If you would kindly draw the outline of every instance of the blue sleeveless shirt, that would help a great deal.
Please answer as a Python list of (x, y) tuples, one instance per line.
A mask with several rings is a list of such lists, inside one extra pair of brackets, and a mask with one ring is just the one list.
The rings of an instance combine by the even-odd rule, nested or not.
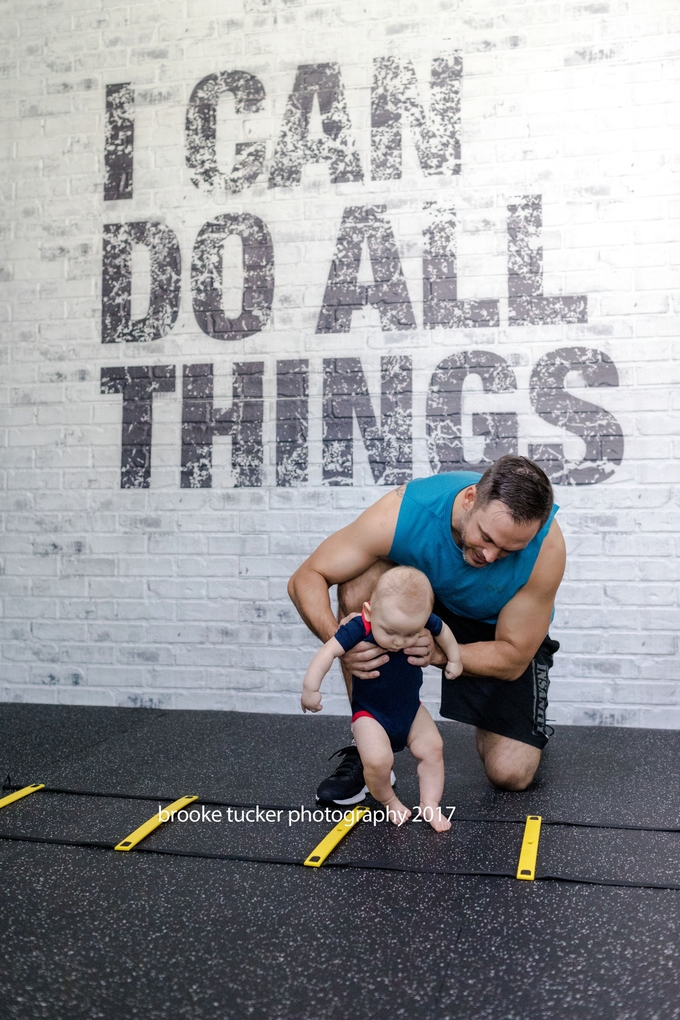
[(407, 484), (402, 500), (393, 542), (388, 558), (399, 565), (413, 566), (426, 574), (436, 595), (449, 610), (462, 617), (495, 624), (501, 610), (528, 580), (558, 507), (554, 505), (548, 521), (526, 547), (484, 567), (473, 567), (466, 563), (461, 550), (454, 541), (451, 529), (451, 514), (455, 498), (462, 489), (479, 482), (481, 474), (454, 471), (414, 480)]

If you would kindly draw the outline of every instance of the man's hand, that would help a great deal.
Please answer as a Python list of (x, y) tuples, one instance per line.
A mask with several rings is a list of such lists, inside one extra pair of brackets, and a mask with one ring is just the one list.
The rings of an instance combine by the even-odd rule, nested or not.
[(409, 664), (422, 667), (423, 668), (431, 664), (437, 664), (437, 648), (431, 634), (428, 630), (424, 629), (420, 632), (415, 644), (404, 649), (405, 654), (407, 655)]
[(389, 655), (382, 649), (372, 642), (362, 641), (341, 657), (341, 661), (346, 665), (353, 675), (360, 679), (374, 679), (380, 677), (379, 668), (389, 661)]

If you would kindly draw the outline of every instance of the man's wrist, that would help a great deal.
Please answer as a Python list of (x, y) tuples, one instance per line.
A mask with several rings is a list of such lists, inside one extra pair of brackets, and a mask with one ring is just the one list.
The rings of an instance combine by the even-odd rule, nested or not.
[(317, 634), (317, 636), (321, 641), (324, 644), (332, 638), (336, 633), (339, 627), (337, 620), (332, 616), (325, 624)]

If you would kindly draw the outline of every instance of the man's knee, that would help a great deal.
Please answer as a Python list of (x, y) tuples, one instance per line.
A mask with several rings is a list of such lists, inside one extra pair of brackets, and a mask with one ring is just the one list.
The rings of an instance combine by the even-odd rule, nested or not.
[(512, 791), (521, 791), (527, 789), (534, 777), (541, 760), (541, 750), (531, 745), (478, 728), (476, 732), (476, 745), (488, 779), (496, 788)]
[(338, 617), (340, 619), (352, 612), (360, 612), (363, 604), (367, 599), (362, 597), (364, 588), (358, 583), (359, 579), (353, 579), (339, 585), (337, 590), (338, 600)]
[(338, 585), (338, 614), (339, 620), (351, 613), (361, 612), (363, 603), (370, 600), (371, 594), (380, 576), (394, 565), (388, 560), (379, 560), (358, 577), (349, 580)]
[(527, 789), (533, 780), (537, 767), (528, 765), (523, 767), (514, 766), (505, 766), (501, 763), (485, 762), (485, 768), (486, 774), (490, 782), (499, 789), (517, 792)]

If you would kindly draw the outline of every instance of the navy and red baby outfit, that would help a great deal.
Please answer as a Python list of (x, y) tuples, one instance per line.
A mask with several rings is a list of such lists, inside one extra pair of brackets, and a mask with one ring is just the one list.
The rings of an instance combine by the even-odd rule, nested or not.
[[(361, 716), (371, 716), (385, 729), (395, 752), (405, 748), (411, 726), (420, 706), (419, 692), (422, 685), (423, 672), (421, 667), (411, 665), (403, 651), (389, 653), (389, 661), (380, 668), (379, 678), (365, 680), (352, 676), (352, 722)], [(369, 641), (377, 645), (369, 624), (362, 614), (340, 627), (334, 636), (346, 652), (362, 641)], [(435, 638), (441, 633), (442, 621), (438, 616), (431, 614), (425, 625)]]

